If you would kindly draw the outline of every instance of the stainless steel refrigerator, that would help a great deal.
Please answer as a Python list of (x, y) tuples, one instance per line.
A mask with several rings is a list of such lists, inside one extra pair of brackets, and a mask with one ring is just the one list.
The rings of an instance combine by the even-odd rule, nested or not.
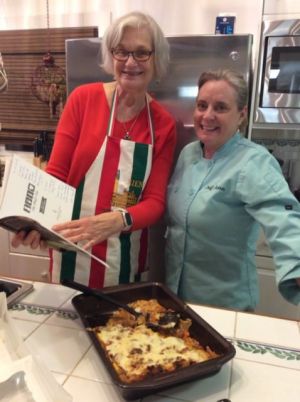
[[(211, 69), (228, 68), (240, 71), (249, 84), (249, 89), (252, 89), (252, 61), (251, 57), (253, 37), (249, 35), (213, 35), (171, 36), (167, 38), (170, 44), (170, 63), (167, 75), (158, 82), (153, 82), (149, 91), (153, 97), (162, 103), (176, 118), (178, 125), (177, 133), (178, 137), (175, 159), (178, 155), (184, 145), (195, 139), (192, 117), (197, 89), (197, 83), (201, 72)], [(84, 83), (101, 81), (103, 82), (112, 81), (112, 77), (104, 72), (101, 67), (101, 38), (86, 38), (84, 39), (71, 39), (66, 41), (66, 60), (67, 90), (69, 94), (75, 87)], [(149, 255), (151, 279), (156, 280), (163, 280), (164, 276), (164, 224), (163, 219), (151, 228), (150, 235), (150, 255)]]

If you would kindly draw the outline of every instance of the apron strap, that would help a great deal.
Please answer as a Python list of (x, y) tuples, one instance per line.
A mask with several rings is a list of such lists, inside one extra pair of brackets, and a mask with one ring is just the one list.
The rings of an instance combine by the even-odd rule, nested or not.
[(113, 95), (111, 109), (109, 121), (107, 132), (106, 136), (111, 136), (113, 131), (113, 125), (115, 117), (117, 103), (116, 100), (116, 90), (114, 90)]
[(151, 139), (151, 143), (154, 147), (155, 140), (153, 124), (151, 111), (148, 97), (146, 94), (146, 101), (148, 116), (148, 121), (150, 133)]

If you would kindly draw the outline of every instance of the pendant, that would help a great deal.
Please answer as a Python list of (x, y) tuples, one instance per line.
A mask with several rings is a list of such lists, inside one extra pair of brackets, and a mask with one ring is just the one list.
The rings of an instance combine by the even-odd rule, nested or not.
[(124, 139), (129, 140), (131, 140), (131, 138), (128, 131), (127, 131), (124, 136)]

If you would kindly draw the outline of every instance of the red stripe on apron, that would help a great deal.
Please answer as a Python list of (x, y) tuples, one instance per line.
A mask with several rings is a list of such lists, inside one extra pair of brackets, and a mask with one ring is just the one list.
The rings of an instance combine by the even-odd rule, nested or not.
[[(89, 287), (94, 288), (103, 288), (104, 286), (105, 268), (100, 266), (98, 262), (91, 258), (90, 267)], [(103, 241), (102, 243), (95, 245), (92, 249), (92, 253), (99, 256), (99, 258), (105, 261), (106, 257), (107, 241)]]
[[(95, 215), (111, 210), (111, 201), (114, 187), (116, 172), (118, 167), (120, 156), (120, 140), (110, 137), (110, 141), (107, 141), (105, 157), (104, 158), (102, 172), (98, 190), (98, 199), (97, 199)], [(105, 268), (100, 275), (99, 271), (101, 268), (96, 261), (92, 260), (90, 270), (89, 287), (103, 288), (104, 282)], [(100, 244), (95, 245), (91, 251), (105, 261), (106, 259), (107, 241), (105, 241)]]

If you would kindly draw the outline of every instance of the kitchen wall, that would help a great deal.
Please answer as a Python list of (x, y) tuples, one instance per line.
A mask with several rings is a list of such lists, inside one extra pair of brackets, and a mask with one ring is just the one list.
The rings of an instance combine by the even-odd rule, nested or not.
[(266, 15), (270, 15), (274, 16), (278, 14), (284, 14), (286, 18), (291, 18), (295, 17), (294, 13), (300, 13), (300, 3), (299, 1), (291, 0), (266, 0), (264, 3), (263, 13)]
[[(68, 26), (79, 23), (93, 25), (98, 21), (99, 28), (103, 30), (107, 25), (111, 17), (115, 17), (132, 10), (141, 10), (153, 14), (169, 34), (184, 33), (214, 33), (214, 18), (219, 13), (229, 12), (237, 15), (236, 29), (240, 34), (256, 28), (256, 17), (261, 15), (263, 0), (253, 0), (249, 2), (242, 2), (238, 0), (197, 0), (163, 0), (150, 2), (145, 0), (48, 0), (51, 23), (53, 27)], [(0, 0), (0, 29), (6, 29), (43, 28), (47, 26), (46, 15), (46, 0)]]
[[(110, 1), (100, 0), (48, 0), (49, 8), (49, 20), (51, 28), (60, 27), (69, 27), (95, 25), (103, 26), (107, 26), (109, 22), (109, 7)], [(47, 0), (0, 0), (0, 29), (22, 29), (47, 28)]]
[[(48, 0), (50, 17), (49, 22), (51, 27), (68, 27), (93, 25), (98, 27), (100, 37), (112, 19), (132, 10), (140, 10), (148, 13), (157, 19), (166, 35), (193, 34), (213, 34), (215, 29), (215, 18), (219, 13), (232, 14), (236, 15), (235, 34), (252, 33), (254, 37), (254, 48), (256, 48), (258, 40), (263, 6), (263, 0), (242, 1), (238, 0), (189, 0), (162, 0), (158, 1), (140, 0)], [(47, 28), (46, 7), (46, 0), (0, 0), (0, 29), (20, 29)]]
[[(150, 1), (146, 0), (48, 0), (49, 10), (49, 22), (51, 27), (98, 26), (100, 37), (112, 19), (132, 10), (140, 10), (146, 12), (155, 17), (167, 35), (186, 34), (214, 34), (215, 18), (220, 13), (227, 13), (236, 15), (235, 32), (239, 34), (250, 33), (254, 34), (254, 55), (258, 47), (261, 20), (263, 14), (268, 15), (284, 14), (288, 18), (293, 18), (296, 13), (300, 13), (300, 2), (292, 0), (254, 0), (250, 1), (232, 0), (171, 0)], [(47, 0), (0, 0), (0, 29), (24, 29), (47, 28)]]

